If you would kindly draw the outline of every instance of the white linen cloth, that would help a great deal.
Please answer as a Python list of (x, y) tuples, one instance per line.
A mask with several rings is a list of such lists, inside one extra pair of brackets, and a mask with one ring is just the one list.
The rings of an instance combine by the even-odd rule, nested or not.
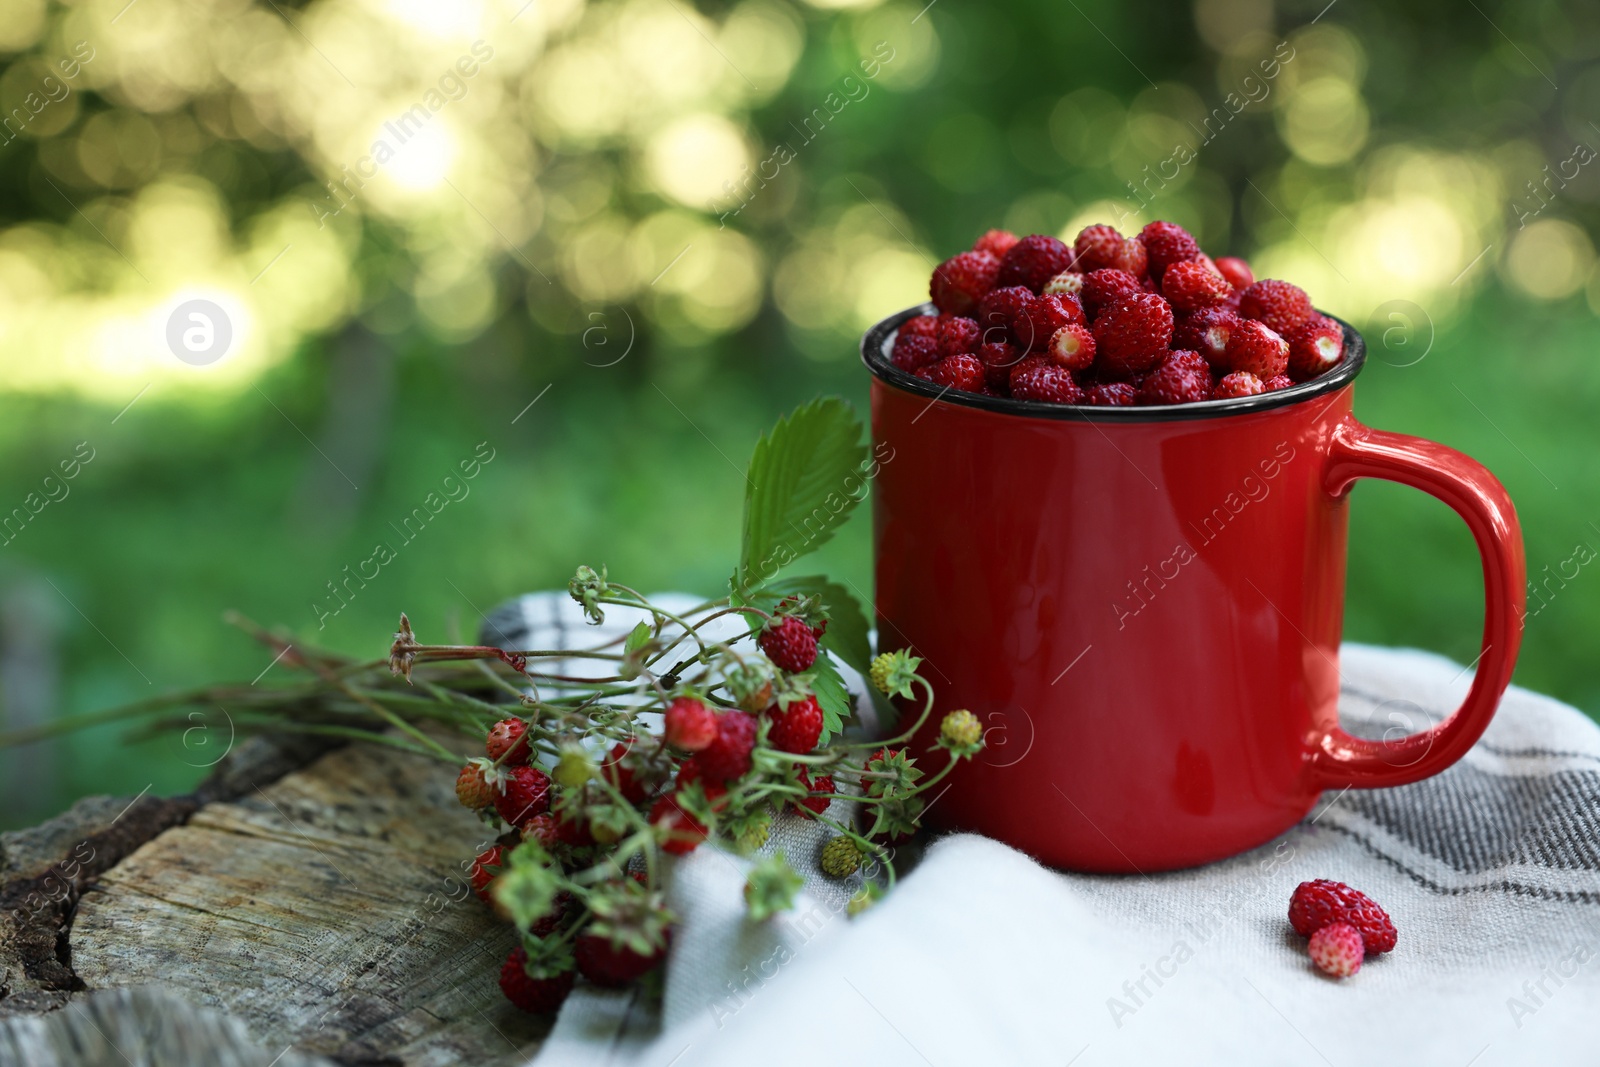
[[(705, 846), (673, 864), (668, 902), (680, 918), (659, 1010), (640, 992), (576, 988), (532, 1067), (857, 1064), (950, 1067), (965, 1065), (1227, 1064), (1439, 1064), (1448, 1067), (1600, 1063), (1600, 729), (1572, 707), (1514, 687), (1484, 737), (1457, 766), (1431, 780), (1400, 788), (1329, 794), (1303, 823), (1255, 851), (1195, 870), (1141, 877), (1081, 875), (1050, 870), (998, 842), (967, 834), (939, 838), (883, 902), (852, 920), (843, 909), (860, 876), (840, 886), (815, 870), (823, 829), (801, 819), (781, 818), (771, 841), (809, 881), (796, 910), (758, 925), (745, 919), (741, 886), (752, 861)], [(1447, 715), (1467, 690), (1469, 672), (1431, 653), (1345, 645), (1341, 715), (1352, 732), (1380, 735), (1398, 708), (1412, 722)], [(1285, 919), (1295, 885), (1320, 876), (1346, 881), (1380, 901), (1399, 927), (1399, 945), (1344, 982), (1320, 975)], [(551, 647), (556, 637), (587, 645), (594, 635), (564, 596), (538, 593), (497, 611), (498, 625), (538, 635), (519, 647)], [(600, 632), (633, 625), (619, 616)]]

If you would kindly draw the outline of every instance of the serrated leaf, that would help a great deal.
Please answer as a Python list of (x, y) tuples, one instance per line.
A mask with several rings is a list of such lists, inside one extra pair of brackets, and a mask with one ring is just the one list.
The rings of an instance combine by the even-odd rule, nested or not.
[(818, 743), (824, 744), (843, 729), (844, 720), (853, 714), (852, 699), (833, 661), (827, 655), (819, 655), (813, 667), (807, 672), (814, 694), (823, 713), (823, 729)]
[(862, 440), (863, 423), (844, 400), (830, 396), (805, 404), (777, 423), (755, 446), (747, 473), (741, 557), (731, 583), (734, 593), (746, 592), (771, 580), (782, 568), (828, 541), (864, 495), (863, 467), (869, 454)]
[(636, 652), (648, 642), (652, 635), (652, 629), (648, 623), (641, 620), (630, 633), (625, 641), (624, 654), (630, 654)]

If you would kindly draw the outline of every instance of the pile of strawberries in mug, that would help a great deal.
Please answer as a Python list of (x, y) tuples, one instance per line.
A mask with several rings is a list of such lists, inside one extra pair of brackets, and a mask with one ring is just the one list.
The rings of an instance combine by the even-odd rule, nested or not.
[(1055, 237), (989, 230), (971, 248), (944, 261), (932, 274), (929, 293), (940, 314), (914, 317), (900, 326), (890, 357), (894, 366), (949, 390), (1056, 403), (1104, 406), (1169, 405), (1248, 396), (1290, 387), (1327, 372), (1345, 358), (1344, 333), (1339, 323), (1317, 313), (1304, 290), (1280, 279), (1256, 281), (1246, 262), (1229, 256), (1211, 260), (1182, 226), (1158, 220), (1130, 238), (1108, 225), (1087, 226), (1070, 246)]

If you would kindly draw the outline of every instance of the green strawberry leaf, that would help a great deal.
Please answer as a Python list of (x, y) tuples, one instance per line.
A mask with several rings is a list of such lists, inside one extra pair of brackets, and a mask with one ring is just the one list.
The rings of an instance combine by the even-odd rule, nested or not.
[(819, 740), (819, 744), (827, 744), (830, 738), (842, 730), (845, 719), (851, 716), (853, 709), (852, 699), (833, 661), (827, 655), (818, 655), (814, 665), (806, 674), (823, 715), (823, 729)]
[(862, 440), (863, 424), (852, 408), (840, 398), (826, 396), (805, 404), (784, 418), (756, 443), (748, 469), (740, 564), (729, 582), (735, 597), (744, 595), (773, 579), (782, 568), (828, 541), (865, 495), (868, 450)]

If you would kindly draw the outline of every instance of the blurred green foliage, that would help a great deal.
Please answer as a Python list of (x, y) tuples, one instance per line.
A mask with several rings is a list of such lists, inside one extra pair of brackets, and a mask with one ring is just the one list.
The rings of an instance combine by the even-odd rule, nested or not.
[[(348, 274), (361, 280), (330, 317), (289, 316), (262, 335), (255, 363), (227, 388), (202, 389), (102, 360), (118, 388), (99, 388), (82, 366), (50, 376), (38, 364), (79, 358), (28, 335), (0, 334), (0, 507), (12, 508), (86, 440), (95, 458), (0, 554), (0, 689), (65, 714), (220, 677), (255, 677), (272, 658), (221, 621), (227, 609), (344, 651), (379, 656), (403, 609), (425, 639), (471, 634), (493, 604), (519, 591), (563, 585), (577, 563), (601, 564), (638, 589), (720, 590), (736, 555), (745, 457), (777, 414), (820, 392), (866, 400), (852, 340), (865, 322), (915, 301), (928, 267), (991, 225), (1059, 232), (1093, 204), (1140, 208), (1129, 188), (1197, 102), (1201, 121), (1280, 40), (1300, 42), (1274, 93), (1241, 111), (1144, 213), (1195, 226), (1209, 249), (1279, 266), (1330, 309), (1366, 326), (1377, 350), (1357, 390), (1357, 414), (1372, 425), (1430, 436), (1476, 456), (1502, 477), (1522, 511), (1531, 574), (1559, 570), (1580, 543), (1600, 547), (1600, 470), (1590, 457), (1600, 375), (1593, 357), (1595, 172), (1544, 184), (1578, 141), (1600, 144), (1600, 10), (1571, 2), (1489, 6), (1202, 0), (1198, 3), (808, 6), (774, 2), (800, 47), (778, 86), (722, 107), (698, 98), (686, 111), (733, 116), (752, 164), (766, 157), (883, 38), (903, 49), (875, 82), (719, 231), (716, 203), (691, 204), (670, 189), (705, 177), (650, 171), (657, 127), (583, 141), (527, 122), (540, 162), (524, 177), (546, 207), (507, 243), (463, 209), (462, 236), (489, 291), (422, 287), (439, 246), (418, 239), (420, 209), (387, 207), (350, 222)], [(0, 233), (0, 314), (92, 315), (117, 296), (108, 275), (63, 282), (71, 263), (122, 271), (105, 246), (125, 232), (106, 222), (163, 177), (200, 175), (216, 189), (231, 234), (325, 179), (329, 161), (297, 140), (199, 120), (238, 86), (172, 100), (104, 75), (66, 123), (0, 148), (0, 225), (28, 231), (30, 255), (62, 256), (51, 296), (17, 297), (15, 243)], [(1467, 663), (1476, 653), (1482, 597), (1471, 539), (1442, 505), (1393, 485), (1361, 484), (1352, 513), (1348, 638), (1432, 648)], [(25, 825), (87, 793), (188, 788), (227, 742), (220, 714), (196, 734), (125, 745), (107, 728), (0, 757), (27, 792), (8, 791), (0, 825)], [(1529, 623), (1517, 681), (1600, 713), (1600, 682), (1586, 644), (1600, 620), (1600, 576), (1582, 567)], [(90, 153), (89, 120), (111, 112), (146, 115), (160, 129), (191, 113), (205, 141), (97, 188), (64, 180), (51, 152)], [(484, 441), (495, 459), (322, 628), (313, 605), (402, 520)], [(541, 52), (504, 51), (504, 70), (533, 81), (566, 35), (604, 49), (604, 17), (640, 4), (565, 5)], [(0, 79), (0, 105), (13, 106), (14, 70), (56, 49), (87, 18), (108, 35), (116, 6), (39, 7), (52, 29), (18, 48)], [(819, 569), (870, 590), (869, 523), (860, 517), (819, 553)], [(1401, 348), (1381, 343), (1394, 321), (1371, 312), (1389, 292), (1415, 302)], [(570, 252), (637, 258), (621, 280)], [(693, 17), (724, 27), (746, 6), (702, 3)], [(669, 300), (650, 278), (661, 269), (686, 273)], [(751, 301), (719, 304), (719, 291), (754, 279)], [(700, 241), (721, 258), (701, 269), (690, 256)], [(309, 25), (330, 0), (285, 13)], [(283, 285), (307, 274), (286, 256)]]

